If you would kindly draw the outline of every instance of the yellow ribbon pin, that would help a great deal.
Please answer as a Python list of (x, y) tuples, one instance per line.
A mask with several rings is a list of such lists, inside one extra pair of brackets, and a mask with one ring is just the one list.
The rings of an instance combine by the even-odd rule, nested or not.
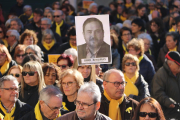
[(130, 113), (130, 112), (132, 109), (132, 107), (128, 107), (125, 111), (129, 113)]

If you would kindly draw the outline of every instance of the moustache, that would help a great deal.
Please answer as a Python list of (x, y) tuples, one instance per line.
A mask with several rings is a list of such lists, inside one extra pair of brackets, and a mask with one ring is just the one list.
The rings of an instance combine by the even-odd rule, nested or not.
[(84, 112), (85, 114), (85, 111), (83, 110), (76, 110), (76, 112)]
[(115, 91), (118, 92), (124, 92), (124, 89), (119, 89), (121, 90)]

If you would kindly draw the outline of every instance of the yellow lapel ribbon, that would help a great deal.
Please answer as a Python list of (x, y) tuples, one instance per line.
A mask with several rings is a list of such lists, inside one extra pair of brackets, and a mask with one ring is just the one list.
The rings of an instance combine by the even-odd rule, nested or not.
[(128, 54), (128, 52), (125, 46), (124, 45), (123, 43), (122, 45), (123, 49), (125, 52), (125, 54)]
[(124, 94), (120, 99), (117, 100), (111, 99), (107, 93), (105, 89), (104, 91), (104, 95), (108, 100), (109, 102), (110, 100), (109, 109), (109, 117), (113, 120), (122, 120), (121, 115), (121, 113), (119, 105), (123, 102), (124, 98)]
[(60, 35), (61, 37), (61, 30), (60, 29), (63, 24), (63, 19), (62, 22), (58, 25), (56, 22), (56, 33)]
[(31, 16), (27, 19), (29, 20), (33, 18), (33, 14), (31, 14)]
[(170, 51), (177, 51), (177, 45), (175, 48), (171, 49), (168, 50)]
[(4, 75), (7, 71), (9, 68), (9, 63), (10, 62), (6, 61), (5, 62), (1, 68), (0, 69), (0, 74)]
[(157, 41), (159, 44), (160, 40), (160, 39), (158, 39)]
[(62, 102), (63, 108), (68, 111), (69, 111), (67, 107), (66, 108), (66, 103), (64, 102)]
[[(36, 104), (34, 112), (35, 112), (35, 118), (38, 120), (43, 120), (40, 110), (39, 106), (40, 108), (39, 102), (39, 100), (37, 104)], [(55, 120), (62, 115), (61, 114), (60, 112), (59, 115), (54, 119), (52, 120)]]
[(126, 4), (128, 3), (125, 4), (126, 8), (132, 7), (130, 6), (134, 5), (132, 3)]
[(139, 64), (143, 58), (143, 55), (138, 58), (139, 60)]
[(129, 113), (130, 113), (131, 110), (132, 112), (132, 107), (128, 107), (125, 111)]
[(120, 19), (120, 15), (118, 14), (117, 13), (117, 18)]
[(73, 46), (69, 41), (71, 48), (73, 48), (77, 50), (77, 46)]
[(1, 120), (5, 119), (3, 120), (14, 120), (14, 117), (11, 116), (14, 114), (16, 105), (13, 109), (12, 109), (10, 113), (7, 113), (5, 109), (2, 105), (0, 101), (0, 108), (3, 112), (5, 115), (4, 117), (1, 113), (0, 118), (5, 117)]
[(53, 46), (55, 43), (55, 41), (54, 38), (50, 44), (48, 44), (44, 41), (42, 41), (43, 47), (44, 45), (45, 49), (49, 51)]
[(2, 40), (4, 43), (6, 47), (8, 47), (8, 43), (6, 39), (2, 39)]
[(121, 15), (120, 18), (123, 22), (127, 19)]
[(152, 55), (152, 53), (150, 49), (149, 50), (149, 55)]
[(130, 94), (138, 96), (139, 92), (137, 86), (136, 88), (135, 83), (139, 75), (139, 74), (137, 71), (135, 74), (131, 79), (127, 77), (125, 73), (124, 74), (125, 80), (127, 83), (127, 85), (126, 85), (124, 93), (127, 95), (125, 96), (129, 96)]

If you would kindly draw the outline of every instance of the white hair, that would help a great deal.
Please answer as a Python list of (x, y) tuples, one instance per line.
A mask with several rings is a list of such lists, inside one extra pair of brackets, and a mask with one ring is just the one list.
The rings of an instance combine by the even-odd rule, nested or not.
[(7, 31), (8, 33), (9, 31), (11, 36), (15, 36), (16, 40), (19, 40), (19, 36), (20, 36), (19, 32), (17, 30), (13, 30), (11, 29)]
[(17, 80), (14, 76), (10, 75), (7, 75), (0, 78), (0, 87), (1, 89), (4, 85), (4, 82), (7, 81), (14, 81), (18, 84), (17, 85), (19, 84)]
[(153, 44), (152, 39), (150, 35), (146, 33), (143, 33), (138, 35), (138, 39), (145, 39), (149, 40), (151, 45)]
[(41, 59), (42, 57), (41, 52), (41, 48), (37, 45), (30, 45), (26, 47), (25, 52), (29, 49), (33, 50), (37, 56)]
[(52, 8), (50, 7), (46, 7), (45, 9), (44, 7), (44, 12), (46, 10), (50, 10), (52, 13)]
[(22, 22), (19, 18), (14, 18), (10, 20), (12, 21), (16, 21), (19, 26), (21, 26), (21, 30), (22, 28), (23, 30), (24, 26)]
[(101, 100), (101, 93), (99, 88), (96, 84), (96, 82), (95, 84), (92, 80), (91, 82), (85, 82), (83, 86), (82, 84), (80, 88), (78, 91), (78, 95), (82, 93), (80, 92), (84, 92), (90, 95), (88, 96), (93, 98), (92, 99), (95, 101), (93, 102), (100, 102)]
[(89, 6), (89, 10), (91, 10), (93, 6), (94, 6), (98, 7), (97, 3), (91, 3)]
[(42, 21), (47, 21), (47, 24), (50, 25), (51, 25), (51, 20), (49, 18), (45, 18), (45, 17), (40, 20)]
[(131, 28), (131, 20), (125, 20), (123, 23), (123, 27), (126, 27)]
[(23, 12), (26, 12), (28, 8), (31, 8), (32, 11), (32, 7), (29, 5), (25, 5), (23, 8)]
[(77, 53), (76, 49), (72, 48), (70, 48), (66, 50), (65, 49), (64, 54), (68, 55), (72, 55), (74, 60), (75, 60), (76, 56), (77, 58)]

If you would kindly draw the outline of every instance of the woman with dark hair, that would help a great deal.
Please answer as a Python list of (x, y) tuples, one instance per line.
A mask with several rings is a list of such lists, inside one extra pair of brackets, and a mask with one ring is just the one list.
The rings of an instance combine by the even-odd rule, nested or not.
[(154, 55), (155, 59), (156, 62), (157, 60), (160, 49), (161, 48), (162, 48), (165, 43), (165, 33), (164, 29), (163, 22), (160, 18), (154, 18), (154, 19), (150, 21), (150, 25), (149, 29), (150, 27), (149, 33), (153, 41), (154, 52), (155, 50), (157, 54)]
[(137, 38), (139, 34), (146, 32), (145, 31), (145, 24), (144, 20), (143, 20), (140, 18), (136, 18), (131, 22), (132, 28), (131, 26), (132, 33), (134, 38)]
[(178, 39), (179, 39), (179, 35), (177, 33), (173, 32), (170, 32), (166, 34), (165, 38), (166, 42), (162, 48), (160, 50), (157, 62), (157, 66), (158, 68), (162, 67), (165, 60), (165, 55), (170, 51), (176, 51), (180, 53), (180, 47)]
[(36, 61), (40, 63), (41, 65), (41, 60), (37, 55), (33, 54), (29, 54), (25, 56), (21, 65), (22, 66), (24, 66), (24, 64), (30, 61)]
[(136, 10), (137, 14), (137, 16), (143, 20), (147, 23), (149, 20), (146, 14), (146, 5), (143, 4), (139, 4)]
[(48, 85), (55, 85), (56, 87), (56, 83), (60, 80), (59, 79), (61, 71), (59, 67), (56, 67), (58, 66), (52, 63), (44, 63), (42, 66), (42, 68), (44, 75), (45, 84)]
[(11, 67), (8, 72), (8, 75), (10, 75), (14, 76), (17, 80), (19, 84), (21, 83), (22, 79), (22, 66), (18, 65), (15, 65)]
[(52, 8), (54, 10), (59, 10), (60, 8), (60, 2), (59, 1), (55, 1), (54, 3), (53, 1)]
[(132, 120), (166, 120), (163, 113), (161, 106), (154, 98), (148, 97), (146, 98), (145, 98), (142, 100), (140, 102), (136, 108)]
[(71, 55), (61, 54), (61, 55), (57, 60), (57, 64), (60, 68), (62, 72), (67, 69), (68, 69), (72, 68), (74, 61), (72, 56)]
[(17, 45), (15, 49), (14, 58), (18, 65), (21, 65), (25, 56), (25, 52), (26, 46), (24, 45), (18, 44), (20, 45)]
[(0, 78), (6, 75), (7, 75), (8, 71), (12, 66), (17, 65), (15, 61), (13, 60), (12, 59), (12, 58), (6, 46), (1, 44), (0, 45)]
[(8, 44), (6, 38), (5, 40), (6, 35), (6, 31), (7, 31), (5, 26), (3, 25), (4, 24), (0, 25), (0, 38), (3, 42), (3, 43), (7, 48), (8, 46)]

